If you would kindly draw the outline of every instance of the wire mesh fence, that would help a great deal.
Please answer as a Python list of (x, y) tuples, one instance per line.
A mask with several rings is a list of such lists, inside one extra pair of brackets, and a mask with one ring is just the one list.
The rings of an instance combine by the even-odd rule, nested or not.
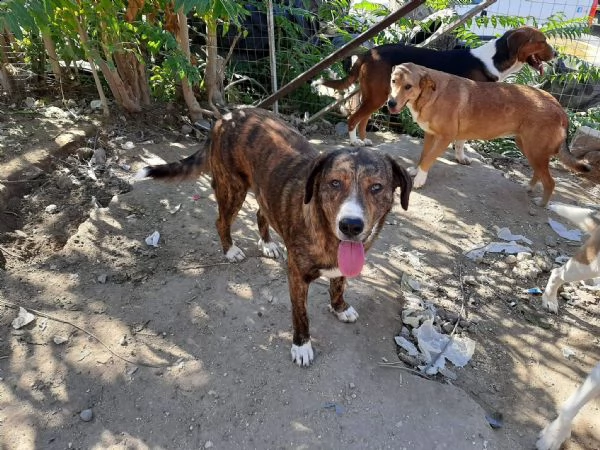
[[(600, 79), (600, 41), (595, 14), (597, 0), (494, 0), (451, 1), (436, 9), (421, 6), (362, 45), (362, 49), (390, 42), (404, 42), (442, 49), (474, 44), (499, 35), (518, 24), (527, 24), (546, 28), (550, 40), (561, 55), (548, 68), (544, 77), (536, 78), (525, 70), (519, 75), (522, 81), (542, 87), (556, 96), (565, 107), (582, 111), (600, 103), (598, 84)], [(390, 13), (408, 2), (397, 0), (356, 1), (290, 0), (271, 0), (244, 2), (245, 14), (238, 25), (221, 26), (218, 33), (218, 56), (222, 60), (221, 83), (225, 101), (229, 104), (257, 104), (306, 71)], [(4, 87), (10, 71), (18, 84), (17, 91), (21, 97), (33, 91), (49, 71), (39, 67), (47, 64), (41, 39), (37, 46), (31, 44), (26, 58), (21, 57), (24, 47), (9, 41), (9, 34), (2, 35), (2, 61), (0, 75), (0, 86)], [(281, 112), (302, 117), (311, 116), (331, 104), (339, 95), (334, 92), (317, 91), (308, 81), (280, 99), (278, 105)], [(201, 20), (189, 15), (191, 49), (194, 63), (201, 69), (206, 60), (206, 30)], [(433, 43), (427, 40), (434, 32), (438, 33), (454, 20), (468, 13), (478, 7), (476, 16), (453, 31), (444, 31)], [(351, 65), (350, 57), (334, 64), (318, 76), (339, 77), (346, 75)], [(149, 77), (165, 71), (155, 68), (165, 61), (155, 58), (147, 63)], [(356, 105), (356, 97), (353, 102), (347, 102), (332, 111), (343, 114)], [(273, 17), (273, 23), (269, 25), (269, 11)], [(478, 41), (469, 41), (474, 36)]]

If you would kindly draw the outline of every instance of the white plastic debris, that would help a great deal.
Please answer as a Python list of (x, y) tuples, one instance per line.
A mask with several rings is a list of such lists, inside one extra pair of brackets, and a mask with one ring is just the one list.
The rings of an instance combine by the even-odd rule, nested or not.
[(528, 247), (519, 244), (514, 241), (509, 242), (492, 242), (482, 247), (476, 248), (468, 251), (465, 254), (467, 258), (474, 260), (482, 258), (487, 252), (492, 253), (497, 253), (516, 254), (522, 252), (527, 252), (531, 253), (532, 250)]
[[(467, 337), (457, 336), (450, 336), (440, 333), (434, 328), (432, 318), (424, 322), (419, 328), (412, 331), (417, 339), (418, 345), (428, 365), (419, 367), (429, 375), (432, 375), (444, 368), (446, 359), (453, 363), (456, 367), (464, 367), (471, 359), (475, 349), (475, 341)], [(450, 344), (446, 345), (450, 340)]]
[(55, 204), (50, 204), (45, 208), (45, 212), (49, 214), (53, 214), (57, 212), (58, 212), (58, 206)]
[(420, 353), (419, 352), (415, 345), (404, 337), (402, 336), (395, 336), (395, 340), (396, 344), (402, 348), (407, 351), (408, 355), (412, 356), (416, 356)]
[(173, 214), (177, 213), (180, 209), (181, 208), (181, 204), (177, 204), (177, 205), (173, 207), (168, 209), (169, 213), (173, 215)]
[(497, 237), (506, 241), (513, 241), (517, 242), (521, 241), (527, 244), (531, 245), (533, 242), (526, 237), (522, 235), (513, 235), (508, 227), (499, 228), (497, 227)]
[(146, 237), (145, 241), (147, 245), (155, 247), (158, 247), (158, 243), (160, 238), (160, 234), (158, 231), (154, 231), (152, 234), (147, 237)]
[(579, 242), (581, 240), (583, 232), (578, 229), (573, 229), (569, 230), (561, 223), (549, 218), (548, 222), (552, 229), (560, 236), (565, 239)]
[(130, 150), (136, 147), (132, 141), (126, 141), (125, 143), (121, 144), (122, 149), (126, 150)]
[(563, 347), (562, 350), (563, 356), (568, 359), (569, 358), (576, 355), (576, 353), (572, 348), (568, 347)]
[(19, 307), (19, 311), (18, 315), (12, 322), (12, 327), (15, 329), (19, 329), (27, 325), (35, 320), (35, 316), (27, 311), (24, 307)]
[(53, 337), (53, 341), (56, 345), (60, 345), (68, 341), (68, 338), (61, 336), (57, 335)]

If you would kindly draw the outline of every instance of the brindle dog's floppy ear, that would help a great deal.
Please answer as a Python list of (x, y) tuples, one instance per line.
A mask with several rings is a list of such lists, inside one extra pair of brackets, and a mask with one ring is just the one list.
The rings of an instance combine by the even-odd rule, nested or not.
[(436, 90), (436, 85), (434, 81), (430, 75), (426, 72), (423, 72), (421, 77), (420, 79), (419, 86), (422, 92), (428, 88), (431, 88), (432, 92)]
[(322, 154), (314, 161), (308, 177), (306, 183), (305, 187), (304, 204), (309, 204), (313, 196), (314, 192), (315, 185), (322, 172), (325, 167), (326, 162), (333, 157), (333, 152), (327, 152)]
[(401, 205), (404, 210), (408, 210), (409, 196), (413, 186), (413, 181), (411, 177), (405, 168), (400, 165), (389, 155), (385, 155), (392, 167), (393, 177), (393, 189), (400, 187), (401, 191)]

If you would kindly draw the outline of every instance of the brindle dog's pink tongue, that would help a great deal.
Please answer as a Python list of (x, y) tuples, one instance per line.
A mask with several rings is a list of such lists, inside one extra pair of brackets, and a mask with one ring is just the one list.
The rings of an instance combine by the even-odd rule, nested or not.
[(338, 248), (338, 267), (343, 276), (348, 277), (355, 277), (360, 274), (365, 261), (365, 256), (363, 244), (361, 242), (349, 241), (341, 241)]

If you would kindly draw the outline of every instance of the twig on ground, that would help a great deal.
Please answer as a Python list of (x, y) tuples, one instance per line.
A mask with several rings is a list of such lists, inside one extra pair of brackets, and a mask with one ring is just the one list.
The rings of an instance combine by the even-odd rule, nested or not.
[[(172, 364), (154, 364), (142, 362), (138, 362), (125, 358), (114, 351), (100, 339), (92, 333), (81, 327), (69, 321), (61, 319), (38, 310), (27, 308), (27, 310), (37, 315), (51, 320), (69, 325), (77, 329), (96, 340), (100, 344), (111, 354), (122, 361), (135, 365), (153, 368), (162, 368), (170, 366)], [(0, 305), (13, 309), (18, 309), (19, 305), (2, 300), (0, 300)]]
[(398, 362), (386, 363), (381, 362), (377, 364), (382, 367), (393, 368), (404, 370), (408, 372), (412, 373), (426, 379), (430, 379), (432, 378), (425, 373), (414, 369), (412, 369), (404, 366), (402, 362)]
[(20, 256), (6, 249), (5, 247), (1, 246), (0, 247), (0, 251), (1, 251), (18, 259), (22, 260), (24, 259)]

